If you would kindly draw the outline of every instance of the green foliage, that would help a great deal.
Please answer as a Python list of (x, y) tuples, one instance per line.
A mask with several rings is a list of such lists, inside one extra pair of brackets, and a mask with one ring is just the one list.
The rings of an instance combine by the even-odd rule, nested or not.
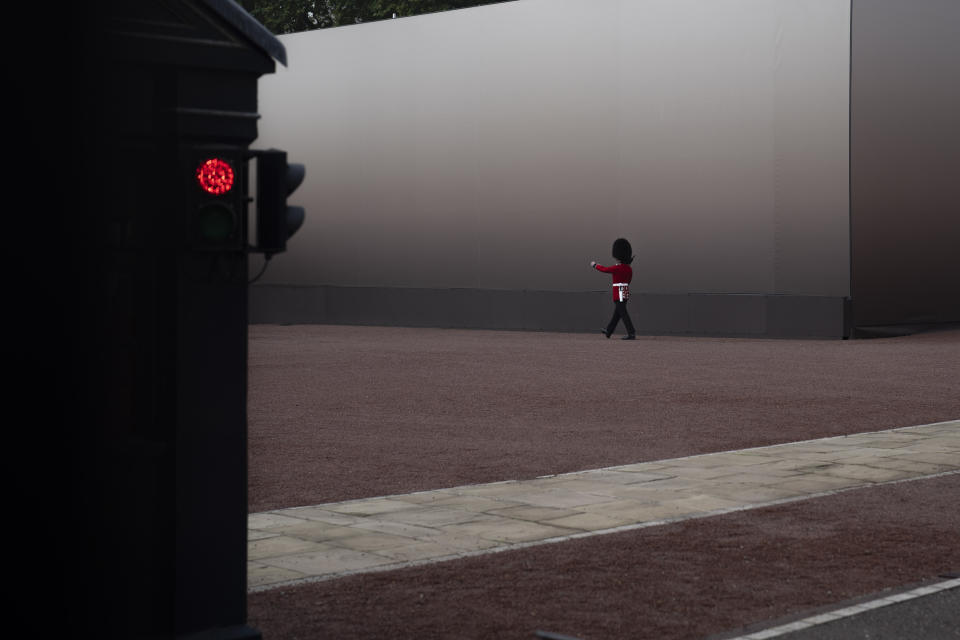
[(239, 0), (239, 4), (275, 35), (393, 18), (410, 16), (497, 3), (506, 0)]

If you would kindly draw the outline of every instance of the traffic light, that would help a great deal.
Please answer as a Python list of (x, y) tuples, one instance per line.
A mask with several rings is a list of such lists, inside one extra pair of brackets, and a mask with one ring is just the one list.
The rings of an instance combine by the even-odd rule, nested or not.
[(305, 212), (303, 207), (287, 205), (287, 198), (303, 182), (305, 175), (305, 167), (301, 164), (288, 164), (286, 151), (271, 149), (255, 152), (257, 160), (257, 208), (256, 227), (257, 243), (255, 249), (265, 254), (268, 258), (274, 254), (285, 251), (287, 239), (299, 229), (304, 220)]
[(187, 225), (188, 229), (188, 245), (194, 249), (209, 251), (223, 251), (242, 250), (245, 241), (244, 226), (246, 214), (246, 164), (242, 155), (234, 150), (199, 150), (190, 154), (191, 161), (187, 163), (187, 188), (189, 200)]

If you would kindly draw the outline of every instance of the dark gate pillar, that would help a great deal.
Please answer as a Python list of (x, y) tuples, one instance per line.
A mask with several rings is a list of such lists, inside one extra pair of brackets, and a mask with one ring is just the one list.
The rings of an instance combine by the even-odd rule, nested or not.
[(68, 364), (61, 389), (68, 475), (73, 502), (72, 541), (63, 588), (75, 600), (67, 626), (78, 637), (119, 638), (191, 638), (245, 640), (261, 636), (246, 624), (246, 385), (248, 242), (244, 199), (231, 200), (239, 227), (231, 240), (208, 242), (197, 229), (195, 161), (205, 154), (229, 156), (237, 170), (234, 190), (246, 189), (243, 158), (257, 135), (257, 79), (286, 60), (282, 45), (231, 0), (126, 0), (91, 3), (77, 9), (58, 68), (68, 71), (51, 94), (62, 100), (60, 128), (72, 128), (72, 141), (60, 150), (76, 172), (70, 189), (61, 194), (70, 210), (60, 228), (64, 247), (56, 281), (58, 315), (69, 332), (57, 350)]
[(960, 322), (960, 262), (957, 258), (960, 230), (957, 178), (960, 173), (960, 84), (955, 80), (960, 74), (960, 4), (951, 0), (853, 0), (851, 7), (851, 49), (850, 166), (853, 318), (859, 335), (889, 335), (924, 327), (947, 326)]

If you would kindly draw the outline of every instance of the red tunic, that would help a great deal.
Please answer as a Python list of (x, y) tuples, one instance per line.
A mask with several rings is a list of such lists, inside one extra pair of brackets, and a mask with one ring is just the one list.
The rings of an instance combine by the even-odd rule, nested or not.
[(596, 263), (595, 268), (602, 272), (609, 273), (612, 275), (613, 289), (613, 298), (614, 302), (626, 301), (629, 297), (629, 284), (632, 280), (632, 268), (626, 264), (618, 264), (608, 267)]

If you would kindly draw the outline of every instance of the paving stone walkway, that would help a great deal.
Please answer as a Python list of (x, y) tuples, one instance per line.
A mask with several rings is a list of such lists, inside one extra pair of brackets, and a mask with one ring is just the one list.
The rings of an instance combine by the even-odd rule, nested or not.
[(371, 571), (385, 570), (634, 529), (806, 499), (882, 484), (960, 473), (960, 420), (947, 422), (605, 468), (519, 481), (506, 481), (255, 513), (249, 516), (248, 582), (250, 592)]

